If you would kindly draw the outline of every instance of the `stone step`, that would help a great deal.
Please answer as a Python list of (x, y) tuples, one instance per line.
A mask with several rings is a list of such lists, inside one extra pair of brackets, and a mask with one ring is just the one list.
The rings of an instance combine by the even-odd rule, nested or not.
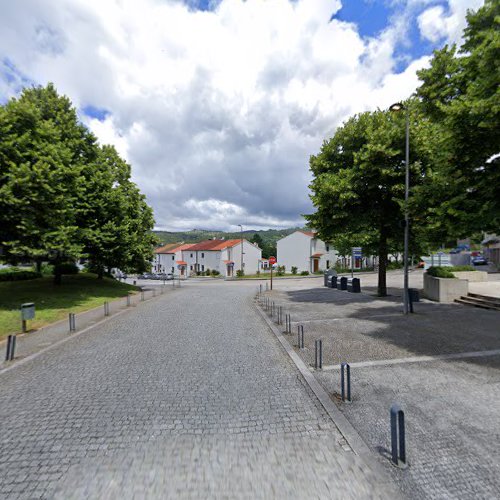
[(467, 296), (463, 296), (458, 299), (455, 299), (455, 302), (465, 305), (473, 306), (481, 308), (500, 311), (500, 304), (495, 303), (472, 297)]
[(479, 299), (494, 303), (498, 305), (500, 305), (500, 298), (496, 297), (493, 297), (480, 294), (474, 293), (469, 292), (468, 295), (469, 298)]

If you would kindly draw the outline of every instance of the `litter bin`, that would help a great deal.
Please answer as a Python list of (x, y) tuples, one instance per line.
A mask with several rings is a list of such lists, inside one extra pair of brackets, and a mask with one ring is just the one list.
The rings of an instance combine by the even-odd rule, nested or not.
[(350, 292), (355, 293), (359, 293), (361, 292), (360, 287), (360, 279), (358, 278), (352, 278), (349, 282), (348, 280), (347, 290)]
[(347, 286), (348, 278), (346, 277), (341, 277), (340, 280), (340, 284), (339, 289), (342, 290), (347, 290)]
[(412, 302), (418, 302), (420, 301), (419, 296), (419, 291), (418, 289), (410, 288), (408, 289), (409, 299)]
[(330, 287), (329, 282), (329, 277), (336, 276), (337, 274), (335, 270), (333, 269), (329, 269), (324, 272), (324, 286)]

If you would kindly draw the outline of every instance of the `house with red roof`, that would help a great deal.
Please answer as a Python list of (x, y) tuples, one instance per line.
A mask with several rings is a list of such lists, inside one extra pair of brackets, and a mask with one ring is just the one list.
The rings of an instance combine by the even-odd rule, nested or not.
[(259, 268), (259, 263), (262, 257), (262, 251), (258, 246), (245, 239), (210, 239), (192, 245), (182, 251), (182, 260), (187, 264), (187, 273), (192, 274), (209, 270), (217, 270), (221, 275), (226, 277), (235, 276), (237, 271), (243, 268), (245, 274), (255, 274)]
[(176, 243), (168, 244), (155, 249), (154, 254), (154, 258), (152, 268), (154, 273), (169, 273), (186, 277), (188, 276), (187, 263), (183, 259), (182, 251), (190, 248), (194, 244)]
[(319, 239), (314, 231), (305, 231), (299, 230), (277, 241), (277, 264), (285, 267), (286, 272), (290, 272), (292, 267), (297, 267), (298, 272), (308, 271), (310, 273), (328, 269), (335, 266), (338, 258), (338, 252), (328, 244)]

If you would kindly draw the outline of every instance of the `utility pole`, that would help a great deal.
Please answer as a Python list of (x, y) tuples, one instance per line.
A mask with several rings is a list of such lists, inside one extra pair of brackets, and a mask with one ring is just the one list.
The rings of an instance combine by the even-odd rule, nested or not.
[(244, 273), (243, 266), (244, 262), (243, 261), (243, 229), (241, 224), (239, 224), (239, 225), (241, 232), (241, 270), (242, 274)]

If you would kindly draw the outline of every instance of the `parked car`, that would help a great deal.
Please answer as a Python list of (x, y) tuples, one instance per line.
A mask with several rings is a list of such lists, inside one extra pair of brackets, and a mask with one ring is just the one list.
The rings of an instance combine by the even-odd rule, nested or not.
[(471, 259), (471, 264), (474, 265), (487, 265), (487, 261), (484, 257), (479, 255), (480, 256), (476, 256)]
[(138, 279), (155, 279), (151, 277), (154, 275), (150, 273), (149, 273), (144, 273), (140, 275), (139, 274)]
[(164, 280), (173, 280), (173, 274), (171, 273), (157, 273), (153, 279)]

